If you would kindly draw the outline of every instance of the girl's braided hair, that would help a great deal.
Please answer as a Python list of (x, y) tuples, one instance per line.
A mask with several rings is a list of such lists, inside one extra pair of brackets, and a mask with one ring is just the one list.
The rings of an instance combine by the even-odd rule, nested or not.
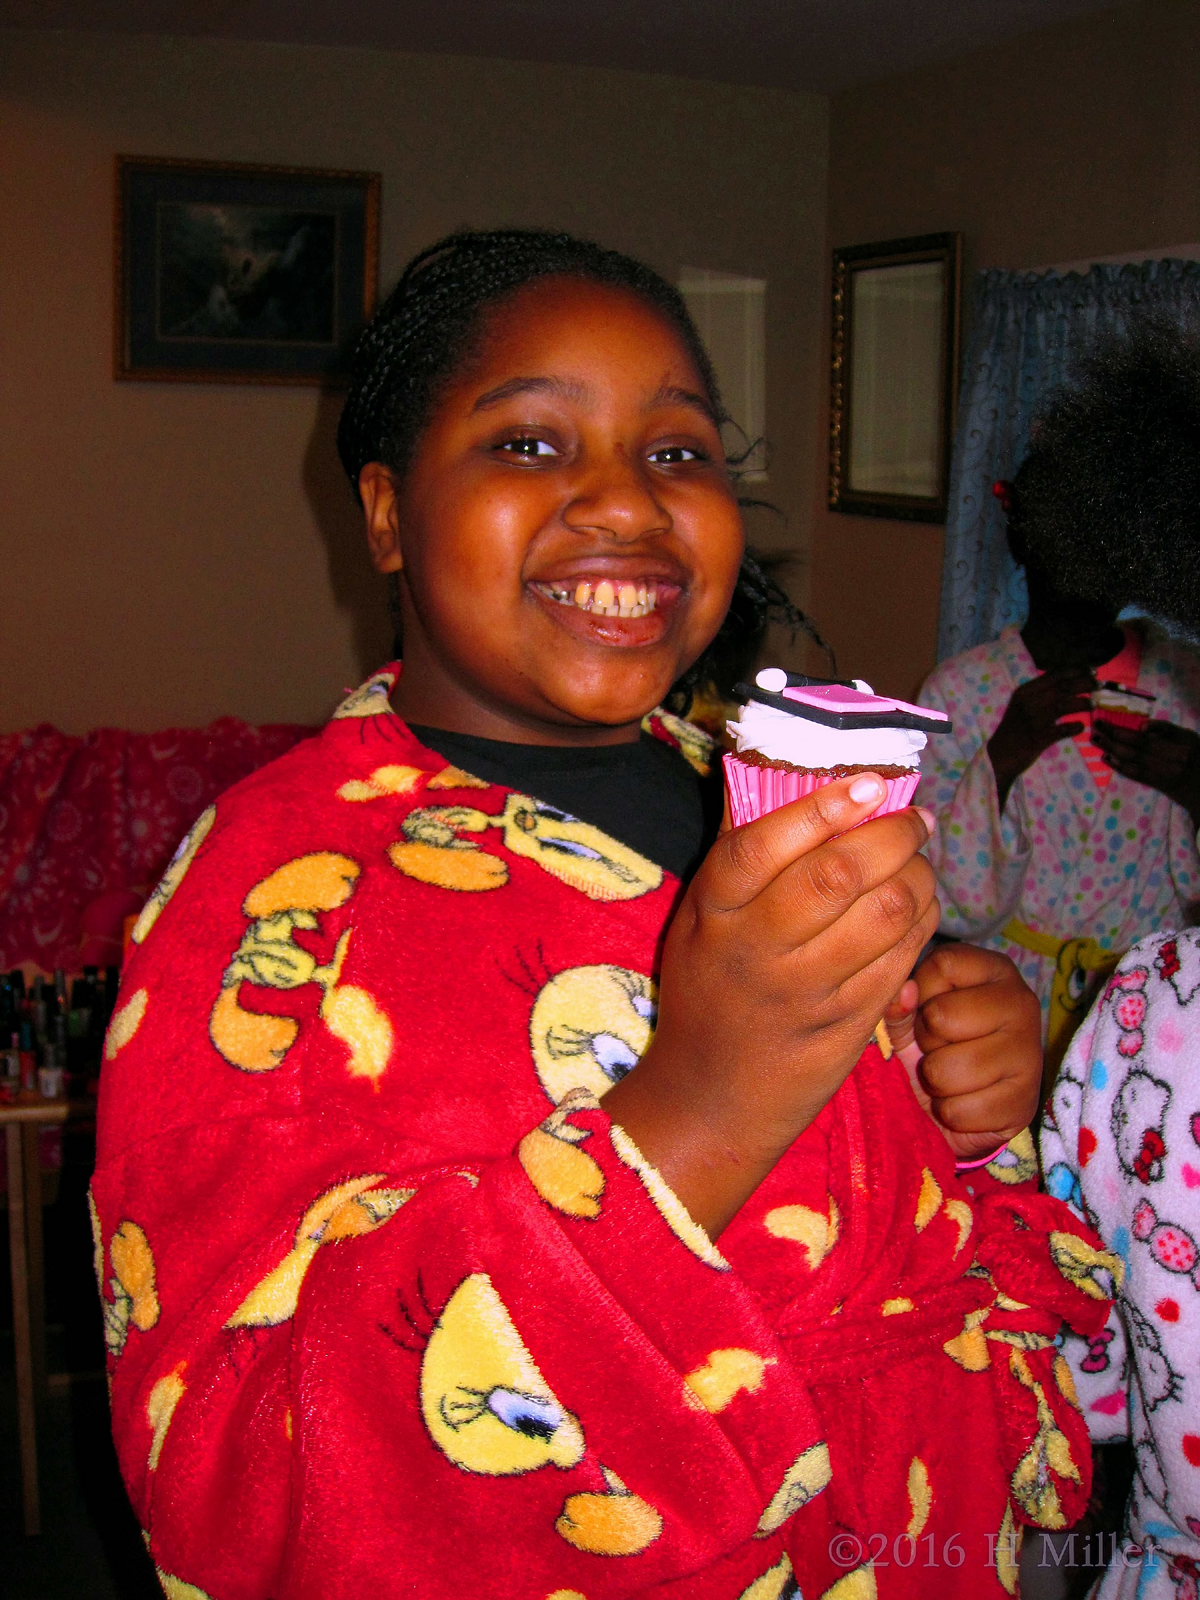
[[(567, 234), (540, 230), (456, 231), (414, 257), (359, 339), (353, 357), (350, 388), (339, 422), (337, 441), (341, 460), (356, 495), (362, 467), (377, 460), (403, 475), (445, 385), (470, 357), (483, 334), (486, 311), (541, 277), (570, 277), (631, 291), (660, 312), (675, 328), (694, 364), (717, 420), (727, 421), (713, 368), (680, 292), (648, 266), (618, 252)], [(811, 623), (751, 553), (746, 553), (726, 620), (703, 656), (685, 673), (673, 691), (673, 704), (686, 707), (696, 686), (712, 683), (726, 694), (751, 659), (772, 621), (809, 634), (827, 650)]]
[(1033, 560), (1062, 593), (1121, 607), (1130, 603), (1191, 629), (1200, 628), (1200, 336), (1162, 318), (1145, 314), (1122, 335), (1109, 337), (1073, 369), (1071, 383), (1048, 396), (1035, 419), (1029, 452), (1012, 483), (1008, 522)]

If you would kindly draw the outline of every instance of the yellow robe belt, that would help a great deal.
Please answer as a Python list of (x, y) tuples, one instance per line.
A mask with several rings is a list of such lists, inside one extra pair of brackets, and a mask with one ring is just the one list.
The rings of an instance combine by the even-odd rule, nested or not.
[(1056, 1073), (1075, 1029), (1083, 1017), (1089, 997), (1088, 976), (1094, 974), (1108, 975), (1114, 970), (1123, 952), (1104, 949), (1096, 940), (1089, 937), (1060, 938), (1032, 929), (1014, 917), (1002, 930), (1002, 937), (1053, 962), (1055, 967), (1050, 996), (1045, 1055), (1047, 1073), (1051, 1080)]

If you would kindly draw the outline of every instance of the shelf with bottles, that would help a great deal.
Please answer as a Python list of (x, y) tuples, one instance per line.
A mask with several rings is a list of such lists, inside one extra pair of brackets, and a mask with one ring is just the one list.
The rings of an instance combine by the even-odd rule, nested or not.
[(116, 999), (120, 971), (116, 968), (87, 967), (70, 979), (60, 968), (51, 977), (41, 976), (28, 980), (20, 967), (0, 975), (0, 1099), (11, 1103), (17, 1096), (38, 1093), (47, 1099), (93, 1095), (97, 1092), (106, 1030)]

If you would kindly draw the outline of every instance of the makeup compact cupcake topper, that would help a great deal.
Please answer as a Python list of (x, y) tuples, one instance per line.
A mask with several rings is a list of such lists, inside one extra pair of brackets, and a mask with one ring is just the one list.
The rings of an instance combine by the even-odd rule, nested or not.
[(945, 714), (876, 693), (862, 680), (836, 681), (817, 679), (770, 668), (758, 673), (755, 687), (736, 685), (735, 693), (747, 699), (738, 719), (727, 723), (738, 753), (724, 756), (733, 822), (737, 825), (807, 794), (833, 780), (868, 770), (885, 780), (885, 799), (872, 815), (877, 816), (908, 806), (919, 781), (919, 756), (930, 732), (949, 731), (951, 723)]

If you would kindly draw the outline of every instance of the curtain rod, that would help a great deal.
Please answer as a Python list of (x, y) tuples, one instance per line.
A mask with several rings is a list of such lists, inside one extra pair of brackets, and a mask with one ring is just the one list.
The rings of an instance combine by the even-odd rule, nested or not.
[(1118, 255), (1094, 256), (1072, 261), (1041, 265), (1022, 270), (1035, 274), (1054, 272), (1063, 275), (1070, 273), (1085, 273), (1094, 265), (1109, 265), (1120, 266), (1154, 260), (1169, 259), (1200, 260), (1200, 243), (1190, 243), (1166, 247), (1147, 249)]

